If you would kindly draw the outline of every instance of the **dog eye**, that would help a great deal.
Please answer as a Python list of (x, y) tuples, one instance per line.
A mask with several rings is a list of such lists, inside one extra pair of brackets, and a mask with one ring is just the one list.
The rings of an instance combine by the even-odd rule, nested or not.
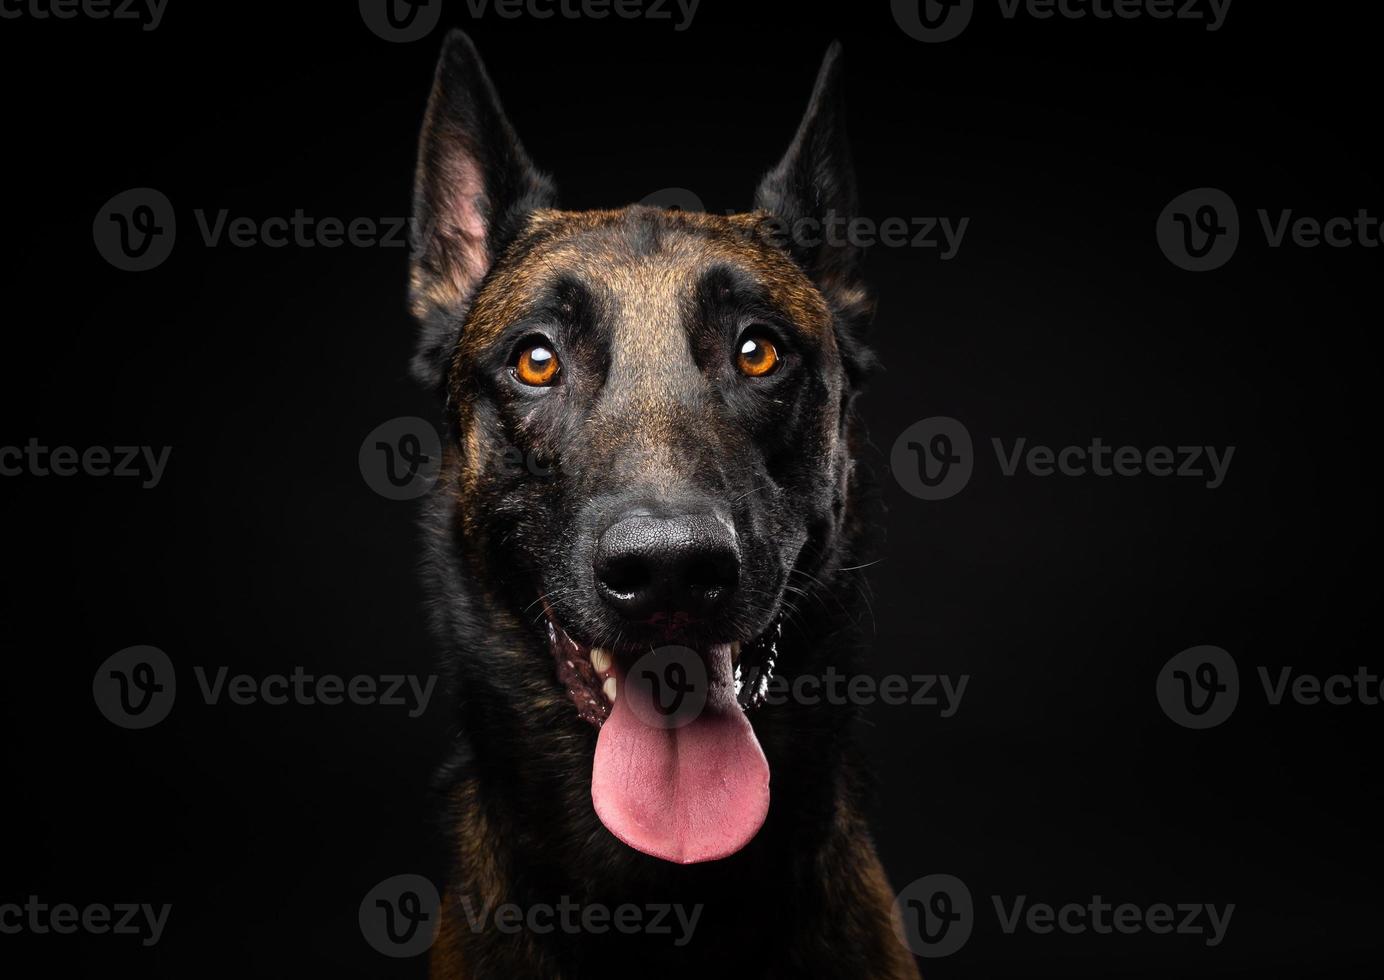
[(535, 387), (544, 387), (553, 384), (559, 372), (559, 363), (556, 353), (545, 342), (537, 341), (528, 343), (521, 347), (513, 367), (513, 374), (523, 384)]
[(748, 333), (741, 339), (736, 359), (737, 366), (741, 373), (749, 377), (764, 377), (774, 372), (781, 364), (781, 355), (774, 342), (762, 334)]

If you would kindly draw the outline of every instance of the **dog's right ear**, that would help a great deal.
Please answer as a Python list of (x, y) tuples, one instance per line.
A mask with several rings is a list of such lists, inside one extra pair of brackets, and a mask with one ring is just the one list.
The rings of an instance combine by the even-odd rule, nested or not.
[(777, 225), (776, 236), (819, 288), (838, 320), (838, 338), (852, 382), (858, 384), (874, 365), (874, 359), (864, 345), (862, 336), (873, 311), (873, 302), (860, 280), (861, 247), (849, 241), (835, 242), (822, 231), (831, 220), (850, 221), (858, 214), (856, 183), (846, 132), (842, 45), (834, 41), (826, 52), (806, 111), (790, 147), (778, 165), (763, 177), (756, 194), (755, 208), (772, 216)]
[(550, 179), (535, 168), (509, 122), (474, 45), (464, 32), (454, 30), (445, 39), (422, 129), (415, 182), (410, 303), (423, 331), (412, 367), (415, 377), (431, 387), (440, 387), (445, 379), (448, 358), (457, 340), (462, 321), (480, 283), (533, 210), (555, 206), (556, 192)]

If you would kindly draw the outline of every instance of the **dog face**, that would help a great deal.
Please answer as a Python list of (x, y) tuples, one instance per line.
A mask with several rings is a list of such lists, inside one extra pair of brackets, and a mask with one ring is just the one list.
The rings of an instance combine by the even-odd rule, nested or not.
[[(528, 625), (550, 657), (530, 660), (533, 682), (565, 690), (574, 720), (600, 729), (591, 783), (595, 810), (613, 834), (642, 851), (682, 863), (731, 854), (755, 834), (768, 806), (768, 768), (747, 718), (773, 665), (786, 602), (837, 550), (850, 502), (849, 404), (866, 357), (853, 338), (868, 302), (854, 281), (855, 256), (847, 245), (802, 245), (798, 232), (810, 219), (853, 214), (854, 192), (841, 118), (839, 51), (828, 52), (808, 112), (786, 157), (763, 181), (754, 213), (722, 217), (637, 207), (597, 212), (559, 211), (550, 181), (535, 170), (507, 121), (469, 39), (450, 37), (437, 71), (420, 150), (412, 300), (424, 332), (414, 370), (447, 398), (450, 434), (445, 485), (458, 556), (471, 576), (487, 584), (487, 604)], [(658, 724), (657, 670), (649, 693), (634, 668), (648, 657), (700, 678), (697, 716), (671, 726)]]

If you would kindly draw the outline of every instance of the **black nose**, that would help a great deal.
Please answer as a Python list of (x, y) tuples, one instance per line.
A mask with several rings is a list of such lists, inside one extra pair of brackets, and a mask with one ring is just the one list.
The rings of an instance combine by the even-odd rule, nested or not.
[(646, 620), (663, 613), (683, 613), (698, 617), (713, 613), (728, 600), (738, 584), (740, 562), (736, 535), (729, 525), (711, 514), (696, 514), (666, 518), (640, 514), (623, 517), (607, 529), (598, 540), (593, 564), (597, 586), (605, 601), (628, 620)]

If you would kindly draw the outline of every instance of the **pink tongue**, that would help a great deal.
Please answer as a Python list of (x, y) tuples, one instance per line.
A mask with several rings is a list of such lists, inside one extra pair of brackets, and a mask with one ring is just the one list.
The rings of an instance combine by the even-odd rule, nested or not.
[(600, 730), (594, 758), (592, 796), (596, 814), (617, 838), (639, 851), (672, 862), (687, 864), (722, 859), (742, 849), (762, 826), (769, 807), (769, 767), (750, 724), (736, 700), (729, 646), (716, 646), (706, 658), (709, 687), (707, 703), (696, 718), (681, 727), (666, 729), (647, 724), (643, 719), (657, 717), (649, 687), (628, 684), (622, 675), (612, 712)]

